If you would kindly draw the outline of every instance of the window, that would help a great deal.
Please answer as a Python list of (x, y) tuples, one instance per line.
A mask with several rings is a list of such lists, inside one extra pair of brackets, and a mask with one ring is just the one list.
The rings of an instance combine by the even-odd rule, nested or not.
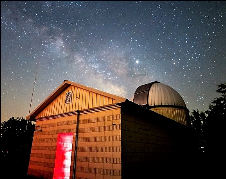
[(66, 93), (65, 100), (66, 105), (67, 104), (72, 103), (72, 91), (70, 91)]

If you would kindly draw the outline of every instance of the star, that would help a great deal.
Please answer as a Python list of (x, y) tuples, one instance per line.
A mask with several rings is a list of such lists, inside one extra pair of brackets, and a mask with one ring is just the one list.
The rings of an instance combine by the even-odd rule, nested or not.
[[(65, 1), (41, 1), (37, 2), (31, 1), (1, 1), (1, 99), (2, 121), (7, 120), (11, 117), (26, 117), (29, 110), (33, 110), (59, 86), (65, 79), (130, 99), (138, 86), (155, 81), (163, 83), (172, 87), (181, 94), (190, 111), (198, 109), (202, 111), (207, 109), (210, 103), (216, 96), (217, 85), (225, 82), (226, 60), (226, 45), (225, 41), (226, 35), (226, 18), (225, 10), (226, 2), (177, 1), (173, 2), (142, 1), (138, 2), (130, 1), (69, 2)], [(34, 87), (33, 104), (29, 107), (32, 95)]]

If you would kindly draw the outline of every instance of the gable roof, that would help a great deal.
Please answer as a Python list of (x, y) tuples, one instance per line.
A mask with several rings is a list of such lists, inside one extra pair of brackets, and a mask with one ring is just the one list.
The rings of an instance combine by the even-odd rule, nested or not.
[(115, 99), (115, 103), (122, 102), (126, 100), (126, 98), (121, 97), (108, 93), (92, 88), (76, 83), (67, 80), (63, 80), (65, 81), (54, 91), (37, 107), (25, 118), (28, 120), (34, 120), (35, 117), (43, 110), (66, 89), (70, 86), (75, 86), (88, 91), (91, 91), (98, 94)]

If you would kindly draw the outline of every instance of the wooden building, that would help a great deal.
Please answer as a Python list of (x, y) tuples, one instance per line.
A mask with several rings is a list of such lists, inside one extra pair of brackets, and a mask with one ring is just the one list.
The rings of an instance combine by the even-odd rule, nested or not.
[[(163, 116), (153, 111), (147, 109), (124, 98), (107, 93), (75, 83), (66, 80), (26, 118), (32, 120), (36, 121), (36, 130), (34, 134), (28, 170), (28, 175), (49, 179), (70, 178), (90, 178), (103, 179), (112, 178), (116, 179), (121, 178), (144, 178), (155, 175), (160, 176), (164, 174), (175, 176), (174, 171), (186, 171), (196, 153), (196, 145), (194, 133), (187, 126)], [(165, 171), (165, 173), (160, 172)]]

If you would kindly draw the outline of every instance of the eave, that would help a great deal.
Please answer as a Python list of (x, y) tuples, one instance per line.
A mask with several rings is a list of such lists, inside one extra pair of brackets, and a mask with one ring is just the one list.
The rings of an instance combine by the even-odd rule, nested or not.
[(92, 88), (76, 83), (67, 80), (63, 80), (65, 81), (54, 91), (37, 107), (26, 117), (27, 120), (31, 120), (35, 121), (35, 117), (43, 110), (59, 95), (66, 89), (71, 85), (76, 86), (80, 88), (85, 89), (89, 91), (96, 92), (94, 93), (100, 94), (104, 96), (110, 97), (115, 99), (115, 103), (116, 103), (120, 102), (125, 101), (126, 98), (124, 98), (108, 93)]

